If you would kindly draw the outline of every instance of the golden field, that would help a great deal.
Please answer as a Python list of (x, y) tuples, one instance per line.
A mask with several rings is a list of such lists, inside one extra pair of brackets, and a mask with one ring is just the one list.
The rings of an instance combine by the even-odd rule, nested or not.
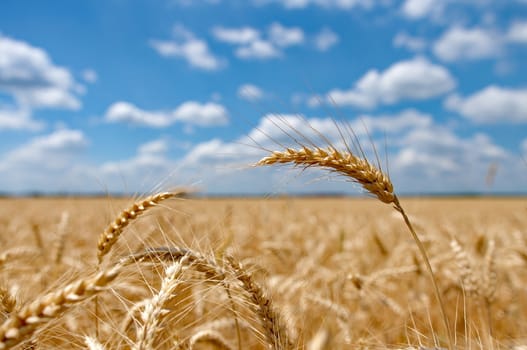
[[(438, 348), (447, 346), (447, 337), (431, 283), (416, 246), (399, 214), (390, 206), (373, 199), (325, 198), (210, 199), (174, 198), (160, 202), (140, 216), (130, 218), (111, 250), (98, 263), (97, 246), (100, 235), (135, 200), (108, 198), (39, 198), (0, 200), (0, 341), (0, 348), (53, 349), (261, 349), (274, 348), (329, 349)], [(451, 199), (402, 198), (401, 202), (426, 248), (443, 300), (456, 347), (462, 349), (527, 349), (527, 202), (525, 198)], [(120, 269), (101, 276), (118, 264)]]

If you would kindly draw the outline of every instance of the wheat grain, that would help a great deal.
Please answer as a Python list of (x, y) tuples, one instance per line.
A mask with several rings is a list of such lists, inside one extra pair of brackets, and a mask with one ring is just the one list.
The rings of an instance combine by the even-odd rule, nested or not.
[(178, 286), (180, 281), (179, 279), (187, 266), (188, 255), (177, 261), (173, 262), (169, 265), (165, 267), (165, 274), (162, 280), (161, 286), (157, 294), (144, 304), (144, 308), (140, 315), (140, 318), (142, 322), (141, 326), (137, 328), (136, 335), (136, 341), (132, 347), (135, 350), (145, 350), (152, 349), (154, 344), (155, 338), (159, 330), (161, 321), (168, 312), (164, 307), (165, 303), (172, 297), (174, 292)]
[(164, 192), (155, 194), (135, 203), (130, 207), (122, 211), (114, 221), (113, 223), (109, 225), (99, 237), (97, 248), (97, 255), (99, 263), (101, 262), (104, 257), (110, 250), (117, 241), (123, 230), (127, 226), (140, 215), (149, 209), (157, 205), (167, 199), (182, 195), (185, 192), (179, 191), (181, 192)]
[(32, 335), (35, 331), (54, 319), (60, 316), (65, 310), (90, 298), (106, 288), (108, 284), (116, 278), (121, 269), (122, 265), (118, 265), (108, 270), (102, 271), (93, 277), (84, 279), (80, 279), (62, 288), (38, 298), (29, 304), (22, 307), (17, 313), (12, 315), (0, 325), (0, 350), (7, 349), (23, 341)]
[(339, 151), (332, 147), (325, 149), (317, 147), (313, 149), (303, 147), (297, 150), (289, 148), (284, 151), (275, 151), (269, 156), (262, 158), (256, 165), (260, 166), (267, 165), (291, 163), (305, 168), (315, 166), (329, 169), (349, 177), (358, 183), (369, 192), (374, 195), (383, 202), (389, 204), (395, 202), (395, 195), (393, 190), (393, 186), (388, 176), (374, 166), (369, 163), (367, 159), (360, 158), (347, 151)]

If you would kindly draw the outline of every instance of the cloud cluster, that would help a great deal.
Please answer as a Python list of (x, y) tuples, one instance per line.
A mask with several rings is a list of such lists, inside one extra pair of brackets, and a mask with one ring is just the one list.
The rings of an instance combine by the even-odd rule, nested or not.
[(237, 93), (238, 97), (244, 100), (251, 101), (256, 101), (261, 99), (264, 97), (264, 93), (262, 89), (259, 87), (253, 84), (243, 84), (238, 88)]
[(445, 107), (458, 113), (476, 123), (486, 124), (527, 123), (527, 89), (513, 89), (492, 85), (466, 97), (462, 97), (457, 94), (449, 96), (445, 101)]
[(150, 40), (151, 47), (159, 54), (164, 57), (174, 57), (181, 58), (187, 61), (189, 65), (198, 69), (207, 70), (211, 71), (220, 69), (226, 66), (226, 61), (214, 55), (211, 51), (206, 41), (198, 38), (190, 31), (182, 25), (178, 23), (173, 30), (173, 38), (169, 40)]
[(14, 100), (15, 105), (0, 105), (0, 130), (11, 129), (20, 129), (37, 130), (43, 126), (43, 122), (32, 120), (32, 110), (46, 108), (77, 110), (81, 108), (81, 102), (78, 96), (83, 90), (82, 86), (76, 82), (69, 70), (53, 63), (47, 52), (40, 48), (31, 45), (23, 41), (0, 34), (0, 93), (5, 93)]
[(502, 45), (499, 34), (491, 30), (480, 28), (475, 28), (469, 29), (455, 26), (446, 31), (436, 42), (433, 47), (434, 54), (442, 60), (448, 62), (464, 60), (470, 60), (496, 57), (502, 52)]
[(305, 35), (302, 29), (298, 27), (286, 27), (276, 22), (270, 25), (265, 36), (258, 30), (251, 27), (229, 28), (219, 26), (213, 28), (212, 33), (217, 40), (233, 45), (235, 45), (235, 54), (238, 58), (245, 59), (267, 59), (280, 57), (283, 53), (282, 50), (288, 47), (304, 44), (305, 39)]
[(220, 126), (228, 124), (229, 120), (228, 113), (225, 107), (219, 104), (211, 102), (205, 103), (201, 103), (194, 101), (189, 101), (185, 102), (173, 110), (165, 111), (150, 111), (142, 109), (129, 102), (119, 101), (109, 106), (104, 116), (104, 120), (109, 123), (115, 123), (119, 122), (156, 128), (161, 128), (166, 127), (178, 122), (188, 125), (205, 127)]
[(374, 69), (369, 71), (354, 84), (353, 88), (347, 90), (333, 89), (326, 95), (326, 99), (339, 105), (348, 105), (360, 108), (373, 108), (380, 104), (392, 104), (404, 100), (422, 100), (442, 95), (452, 90), (456, 85), (455, 80), (446, 68), (432, 63), (425, 58), (417, 57), (413, 59), (394, 63), (384, 71), (380, 72)]
[(314, 49), (321, 51), (327, 51), (339, 42), (339, 36), (330, 29), (326, 27), (309, 38), (301, 27), (287, 27), (277, 22), (273, 22), (265, 31), (261, 31), (249, 26), (230, 28), (219, 26), (213, 28), (212, 33), (216, 40), (235, 46), (234, 53), (238, 58), (247, 60), (252, 59), (264, 60), (282, 57), (284, 54), (284, 50), (290, 47), (303, 45), (307, 42), (311, 43)]
[(309, 6), (317, 6), (328, 9), (331, 8), (348, 10), (356, 8), (364, 8), (368, 9), (373, 7), (377, 1), (373, 0), (254, 0), (252, 1), (258, 5), (262, 5), (267, 4), (276, 3), (280, 4), (287, 9), (301, 9), (305, 8)]

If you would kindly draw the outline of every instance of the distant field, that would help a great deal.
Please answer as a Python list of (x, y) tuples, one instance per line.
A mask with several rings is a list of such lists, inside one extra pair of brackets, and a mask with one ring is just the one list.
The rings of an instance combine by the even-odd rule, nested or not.
[[(432, 347), (447, 343), (430, 281), (414, 243), (399, 215), (390, 206), (373, 199), (325, 198), (235, 199), (167, 199), (133, 220), (123, 230), (116, 244), (97, 268), (97, 243), (102, 232), (133, 199), (25, 198), (21, 199), (0, 199), (0, 321), (5, 321), (0, 332), (0, 349), (11, 346), (8, 339), (16, 327), (22, 333), (35, 327), (16, 313), (29, 312), (26, 306), (47, 292), (57, 292), (69, 282), (92, 278), (98, 271), (110, 268), (123, 258), (153, 248), (159, 252), (176, 251), (176, 247), (189, 249), (197, 255), (189, 260), (167, 262), (159, 258), (132, 263), (99, 287), (76, 289), (74, 295), (82, 295), (83, 302), (71, 301), (62, 305), (63, 294), (47, 299), (39, 315), (34, 336), (15, 335), (35, 349), (78, 348), (103, 349), (265, 349), (274, 340), (281, 348), (336, 349)], [(452, 199), (402, 198), (404, 207), (426, 246), (459, 348), (489, 349), (525, 349), (527, 345), (527, 198)], [(170, 292), (166, 300), (159, 297), (167, 287)], [(171, 264), (178, 272), (164, 270)]]

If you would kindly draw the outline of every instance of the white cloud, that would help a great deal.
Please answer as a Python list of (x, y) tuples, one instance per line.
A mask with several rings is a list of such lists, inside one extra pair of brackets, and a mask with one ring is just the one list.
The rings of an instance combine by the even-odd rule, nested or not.
[(512, 89), (491, 85), (469, 96), (464, 98), (457, 95), (452, 95), (447, 98), (445, 102), (445, 107), (459, 113), (465, 117), (477, 123), (527, 123), (527, 89)]
[(0, 131), (5, 130), (27, 130), (34, 131), (42, 129), (44, 126), (43, 122), (34, 120), (31, 118), (31, 114), (29, 110), (25, 109), (18, 109), (10, 107), (4, 107), (0, 106)]
[(150, 44), (162, 57), (179, 57), (185, 59), (191, 66), (205, 70), (217, 70), (223, 68), (226, 64), (226, 62), (212, 54), (206, 41), (196, 38), (194, 34), (181, 25), (176, 25), (173, 32), (174, 36), (173, 40), (150, 40)]
[(95, 70), (91, 69), (87, 69), (83, 71), (82, 72), (82, 77), (85, 81), (89, 83), (93, 83), (97, 82), (98, 78), (97, 72)]
[(232, 44), (247, 44), (259, 39), (260, 37), (260, 32), (252, 27), (233, 28), (217, 27), (212, 28), (212, 33), (217, 40)]
[(254, 3), (261, 5), (272, 3), (279, 3), (284, 7), (288, 9), (301, 9), (305, 8), (309, 6), (319, 6), (325, 8), (329, 8), (342, 9), (349, 10), (355, 8), (365, 8), (367, 9), (373, 7), (375, 3), (375, 0), (253, 0)]
[(277, 58), (283, 55), (282, 49), (303, 44), (306, 40), (304, 32), (301, 27), (286, 27), (277, 22), (273, 22), (268, 28), (266, 35), (262, 35), (259, 30), (247, 26), (236, 28), (215, 27), (212, 32), (216, 39), (235, 46), (235, 55), (241, 59), (258, 59), (263, 60)]
[(507, 40), (514, 43), (527, 43), (527, 21), (516, 21), (511, 24), (511, 25), (506, 35)]
[[(407, 109), (395, 114), (369, 115), (361, 115), (355, 123), (350, 126), (359, 134), (369, 132), (373, 133), (378, 132), (382, 132), (387, 135), (401, 132), (406, 130), (410, 130), (416, 128), (425, 128), (433, 124), (433, 117), (432, 115), (420, 112), (414, 109)], [(363, 130), (365, 126), (367, 130)]]
[(266, 59), (280, 57), (282, 53), (270, 42), (262, 40), (257, 40), (252, 42), (246, 46), (242, 46), (236, 49), (235, 53), (237, 57), (244, 59)]
[(527, 138), (525, 138), (521, 143), (520, 147), (521, 151), (524, 155), (527, 155)]
[(104, 117), (107, 122), (120, 122), (155, 127), (160, 127), (158, 128), (169, 126), (173, 121), (169, 112), (151, 111), (143, 110), (130, 103), (119, 101), (120, 102), (113, 103), (107, 110)]
[(219, 126), (228, 124), (229, 120), (227, 110), (220, 104), (210, 102), (203, 104), (193, 101), (187, 101), (174, 110), (172, 113), (174, 121), (183, 122), (187, 124), (207, 127), (212, 126)]
[(149, 172), (154, 172), (165, 177), (175, 165), (173, 161), (169, 160), (166, 154), (169, 148), (166, 140), (158, 139), (139, 145), (137, 152), (133, 157), (127, 159), (116, 161), (109, 161), (104, 163), (98, 167), (101, 173), (106, 176), (117, 175), (124, 177), (129, 181), (136, 183), (142, 180), (138, 178), (137, 174), (145, 174)]
[[(291, 32), (286, 28), (275, 22), (274, 26), (276, 26), (274, 30), (275, 36), (280, 31), (284, 31), (286, 36), (279, 38), (273, 38), (279, 41), (273, 42), (270, 39), (262, 38), (259, 31), (251, 27), (230, 28), (220, 27), (214, 27), (213, 34), (217, 40), (236, 46), (235, 54), (238, 58), (245, 59), (268, 59), (280, 57), (282, 53), (277, 47), (278, 43), (283, 44), (283, 46), (293, 45), (298, 38), (295, 29)], [(272, 25), (269, 31), (271, 33)]]
[(369, 70), (360, 80), (356, 82), (354, 87), (349, 90), (341, 90), (337, 89), (331, 90), (327, 95), (328, 102), (333, 102), (339, 105), (350, 105), (362, 108), (372, 108), (380, 104), (393, 104), (402, 100), (421, 100), (439, 96), (453, 89), (456, 84), (454, 79), (451, 75), (448, 70), (441, 66), (433, 64), (423, 58), (418, 57), (411, 60), (396, 62), (383, 72), (379, 72), (376, 70)]
[(189, 101), (185, 102), (172, 111), (149, 111), (141, 109), (130, 103), (120, 101), (111, 105), (107, 110), (104, 117), (105, 121), (110, 123), (119, 122), (134, 124), (157, 128), (167, 127), (177, 122), (181, 122), (187, 125), (193, 125), (205, 127), (227, 125), (229, 120), (227, 110), (220, 104), (210, 102), (202, 104), (194, 101)]
[(260, 32), (252, 27), (230, 28), (221, 27), (221, 26), (219, 27), (214, 27), (212, 31), (217, 40), (225, 42), (231, 44), (248, 44), (257, 40), (260, 38)]
[(426, 40), (422, 38), (416, 37), (410, 35), (405, 32), (400, 32), (393, 38), (393, 45), (396, 47), (402, 47), (414, 52), (421, 52), (426, 48), (427, 44)]
[(255, 85), (251, 84), (243, 84), (238, 88), (237, 93), (238, 97), (244, 100), (251, 101), (255, 101), (259, 100), (263, 98), (264, 94), (263, 90), (259, 87)]
[(285, 27), (279, 23), (275, 22), (269, 28), (268, 32), (269, 40), (276, 45), (280, 47), (286, 47), (290, 46), (299, 45), (304, 42), (304, 33), (302, 29), (298, 27), (291, 27), (289, 28)]
[(9, 94), (21, 105), (30, 108), (53, 108), (78, 109), (82, 106), (74, 92), (80, 88), (66, 68), (55, 65), (44, 50), (22, 41), (16, 40), (0, 34), (0, 90)]
[(472, 60), (496, 57), (502, 52), (502, 41), (500, 35), (491, 30), (480, 28), (467, 29), (462, 27), (454, 26), (444, 33), (433, 46), (433, 53), (442, 60), (450, 62), (464, 60)]
[(47, 135), (37, 137), (31, 140), (27, 143), (3, 155), (0, 165), (0, 172), (10, 171), (11, 172), (19, 171), (22, 173), (26, 173), (25, 169), (54, 170), (58, 170), (66, 168), (71, 160), (80, 152), (84, 150), (88, 145), (88, 141), (81, 130), (61, 129)]
[(433, 12), (438, 11), (442, 8), (444, 1), (442, 0), (406, 0), (403, 4), (401, 9), (404, 15), (409, 18), (414, 19), (420, 19), (429, 16)]
[(316, 49), (320, 51), (326, 51), (328, 50), (339, 42), (339, 36), (330, 29), (328, 28), (323, 28), (319, 33), (315, 35), (314, 40), (314, 44)]
[(169, 147), (168, 144), (167, 140), (163, 139), (159, 139), (157, 140), (151, 141), (143, 144), (138, 147), (138, 153), (141, 154), (160, 154), (165, 153), (167, 152)]

